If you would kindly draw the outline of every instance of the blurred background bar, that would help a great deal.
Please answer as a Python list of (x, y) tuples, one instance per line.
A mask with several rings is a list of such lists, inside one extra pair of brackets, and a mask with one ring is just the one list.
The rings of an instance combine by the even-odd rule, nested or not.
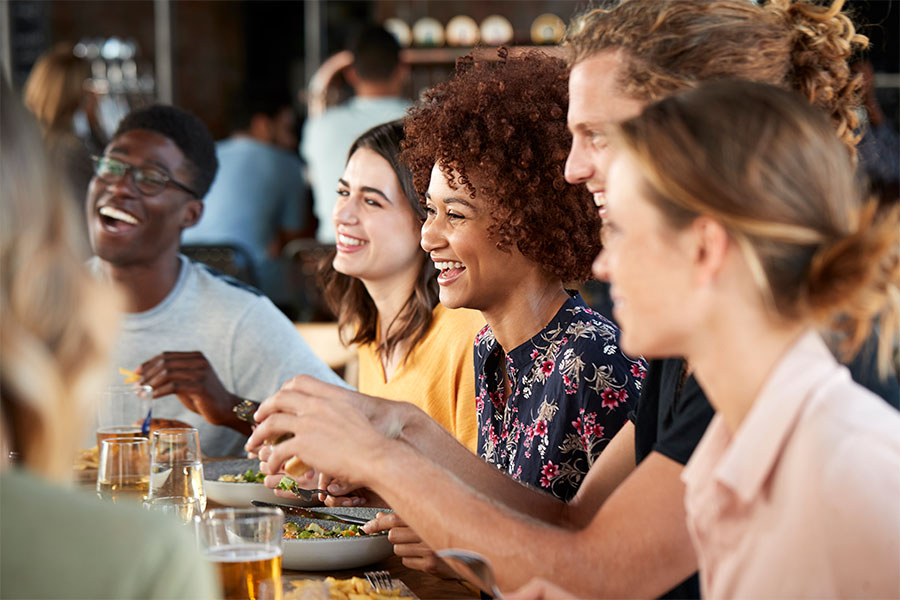
[[(234, 131), (235, 100), (250, 91), (285, 89), (296, 113), (295, 131), (299, 140), (305, 120), (349, 99), (354, 92), (343, 75), (352, 58), (346, 48), (365, 26), (382, 25), (399, 41), (402, 61), (410, 67), (402, 95), (413, 103), (423, 91), (451, 76), (457, 58), (475, 50), (483, 59), (495, 56), (494, 46), (501, 43), (515, 52), (518, 48), (538, 46), (564, 56), (557, 43), (572, 20), (597, 2), (583, 0), (0, 0), (0, 63), (15, 88), (21, 91), (39, 56), (67, 44), (90, 72), (83, 89), (95, 99), (72, 118), (71, 128), (93, 153), (100, 151), (122, 116), (132, 109), (157, 101), (174, 104), (197, 114), (219, 141)], [(870, 83), (862, 115), (870, 126), (860, 148), (862, 162), (879, 196), (894, 202), (900, 195), (900, 12), (900, 1), (850, 0), (846, 3), (871, 41), (870, 51), (854, 65)], [(309, 192), (298, 200), (308, 226), (293, 246), (284, 239), (279, 251), (285, 267), (283, 300), (274, 299), (295, 320), (329, 318), (319, 303), (314, 281), (316, 263), (330, 247), (313, 239), (315, 219), (309, 214), (315, 198)]]

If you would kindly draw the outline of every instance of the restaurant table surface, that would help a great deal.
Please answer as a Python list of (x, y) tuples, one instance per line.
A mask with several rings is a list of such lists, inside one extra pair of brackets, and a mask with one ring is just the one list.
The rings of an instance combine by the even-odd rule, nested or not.
[[(480, 598), (479, 594), (460, 582), (455, 580), (442, 579), (419, 570), (411, 569), (403, 565), (401, 559), (394, 554), (387, 559), (355, 569), (335, 571), (300, 571), (284, 569), (282, 575), (289, 576), (308, 575), (312, 577), (320, 578), (330, 576), (343, 579), (355, 576), (362, 576), (365, 572), (377, 570), (387, 570), (395, 580), (400, 580), (419, 598), (423, 600), (432, 599), (438, 600), (462, 598)], [(74, 471), (75, 481), (80, 487), (91, 488), (96, 484), (96, 468)], [(208, 501), (208, 508), (215, 508), (221, 506), (214, 502)], [(216, 460), (208, 458), (204, 461)]]

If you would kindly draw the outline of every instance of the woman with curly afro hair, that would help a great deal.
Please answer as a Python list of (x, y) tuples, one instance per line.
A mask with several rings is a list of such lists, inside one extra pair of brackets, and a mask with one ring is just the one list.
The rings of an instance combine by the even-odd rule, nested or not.
[(511, 57), (501, 48), (497, 60), (460, 59), (455, 78), (432, 89), (406, 120), (403, 159), (410, 166), (417, 191), (423, 193), (426, 215), (421, 242), (437, 268), (441, 303), (448, 307), (479, 309), (488, 324), (475, 338), (475, 380), (479, 454), (516, 479), (542, 489), (567, 502), (573, 497), (593, 461), (624, 423), (638, 393), (643, 364), (624, 355), (618, 348), (619, 329), (589, 308), (577, 293), (568, 293), (563, 283), (587, 278), (592, 257), (599, 251), (599, 218), (586, 191), (565, 183), (563, 167), (571, 138), (566, 130), (567, 82), (565, 62), (534, 51)]

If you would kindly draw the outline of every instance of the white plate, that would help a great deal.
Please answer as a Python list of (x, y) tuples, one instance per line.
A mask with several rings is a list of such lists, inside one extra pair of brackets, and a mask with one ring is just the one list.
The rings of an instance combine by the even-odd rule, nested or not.
[(299, 498), (284, 498), (276, 495), (273, 490), (267, 488), (261, 483), (225, 482), (217, 481), (218, 477), (227, 474), (239, 474), (251, 469), (259, 472), (259, 459), (234, 459), (232, 460), (204, 462), (204, 489), (208, 499), (223, 506), (238, 507), (251, 506), (251, 501), (256, 500), (264, 502), (290, 504), (300, 506), (312, 506), (321, 504), (317, 501), (304, 501)]
[[(307, 571), (352, 569), (380, 561), (390, 556), (394, 551), (385, 531), (379, 534), (354, 537), (311, 539), (283, 539), (283, 569)], [(316, 508), (319, 512), (329, 512), (337, 515), (344, 514), (364, 517), (368, 519), (374, 518), (377, 512), (388, 512), (384, 509), (361, 507), (351, 507), (329, 508)], [(337, 524), (330, 521), (310, 520), (294, 516), (286, 516), (286, 521), (292, 521), (304, 525), (313, 521), (326, 528), (333, 528)]]

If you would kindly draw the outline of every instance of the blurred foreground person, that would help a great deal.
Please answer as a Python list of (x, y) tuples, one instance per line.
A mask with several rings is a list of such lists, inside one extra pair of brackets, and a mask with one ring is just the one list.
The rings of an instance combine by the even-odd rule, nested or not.
[(3, 218), (0, 222), (0, 358), (0, 445), (3, 455), (0, 489), (0, 598), (213, 598), (214, 575), (185, 530), (169, 519), (129, 506), (101, 503), (94, 495), (74, 491), (63, 486), (71, 476), (74, 453), (95, 412), (94, 403), (105, 386), (108, 352), (117, 328), (119, 299), (112, 291), (97, 284), (84, 267), (85, 250), (78, 232), (81, 225), (67, 191), (51, 174), (33, 122), (3, 82), (0, 124), (4, 135), (0, 181)]
[(123, 119), (101, 157), (97, 157), (86, 203), (89, 237), (96, 256), (89, 264), (98, 277), (119, 284), (126, 296), (124, 323), (113, 354), (112, 377), (117, 366), (138, 371), (141, 384), (153, 387), (153, 415), (185, 421), (198, 429), (203, 453), (210, 456), (239, 456), (250, 427), (233, 412), (236, 406), (267, 397), (289, 378), (303, 372), (339, 385), (342, 381), (309, 348), (292, 324), (261, 292), (179, 254), (181, 231), (194, 225), (203, 213), (203, 199), (214, 178), (217, 164), (214, 145), (208, 130), (198, 118), (176, 107), (158, 105), (132, 112)]
[(23, 92), (25, 106), (35, 115), (42, 130), (44, 141), (48, 149), (52, 168), (61, 172), (72, 187), (71, 197), (77, 201), (86, 193), (92, 175), (91, 155), (100, 152), (104, 144), (100, 126), (96, 122), (96, 95), (85, 87), (91, 76), (89, 61), (74, 55), (71, 44), (60, 43), (43, 54), (34, 65), (25, 84)]
[[(887, 371), (900, 336), (900, 207), (876, 218), (877, 200), (863, 205), (848, 155), (824, 116), (795, 94), (758, 84), (723, 81), (665, 100), (621, 125), (611, 136), (615, 159), (610, 170), (604, 231), (605, 249), (594, 265), (595, 275), (609, 280), (626, 350), (650, 357), (685, 356), (717, 413), (683, 472), (688, 522), (699, 563), (704, 598), (769, 597), (893, 597), (900, 591), (900, 413), (851, 379), (848, 369), (837, 362), (816, 330), (841, 331), (845, 356), (852, 356), (867, 337), (875, 317), (881, 326), (881, 369)], [(655, 304), (661, 293), (675, 293), (682, 301), (675, 311)]]

